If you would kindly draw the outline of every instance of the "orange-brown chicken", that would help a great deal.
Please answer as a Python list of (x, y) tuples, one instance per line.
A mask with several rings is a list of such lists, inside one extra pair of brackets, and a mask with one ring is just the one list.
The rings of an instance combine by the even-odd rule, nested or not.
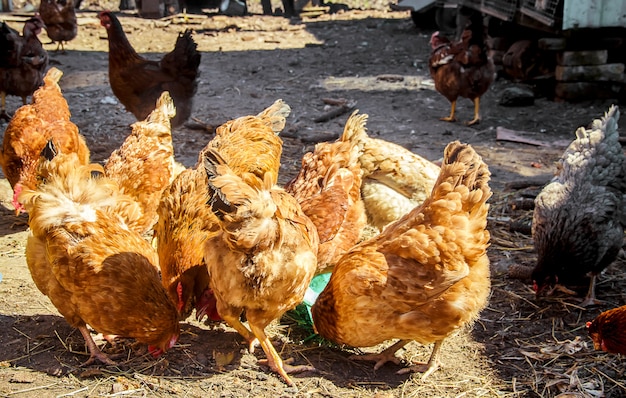
[(19, 108), (5, 130), (2, 151), (0, 155), (0, 164), (5, 175), (15, 192), (13, 204), (17, 211), (24, 210), (16, 198), (23, 188), (35, 189), (36, 183), (37, 169), (41, 152), (50, 138), (62, 153), (77, 153), (81, 164), (87, 164), (89, 160), (89, 150), (83, 137), (79, 132), (77, 126), (70, 121), (70, 113), (68, 105), (61, 92), (58, 82), (62, 76), (62, 72), (55, 68), (50, 68), (44, 79), (44, 85), (33, 94), (33, 103)]
[(284, 187), (298, 200), (305, 214), (309, 217), (316, 227), (320, 241), (318, 256), (318, 273), (329, 272), (340, 257), (359, 241), (367, 220), (360, 192), (361, 184), (361, 170), (358, 160), (359, 148), (356, 142), (350, 141), (348, 137), (359, 133), (354, 131), (364, 131), (367, 115), (359, 115), (355, 111), (348, 120), (342, 136), (338, 141), (331, 143), (318, 143), (313, 152), (306, 153), (302, 160), (302, 166), (298, 175)]
[[(209, 204), (220, 222), (220, 233), (206, 242), (204, 258), (209, 270), (210, 284), (216, 299), (218, 314), (248, 341), (251, 352), (258, 341), (267, 357), (265, 362), (274, 371), (280, 374), (287, 384), (294, 385), (288, 373), (311, 370), (309, 366), (291, 366), (283, 362), (265, 333), (266, 326), (300, 303), (317, 267), (318, 236), (314, 225), (302, 211), (296, 200), (283, 189), (276, 186), (277, 174), (268, 171), (262, 180), (249, 172), (239, 177), (231, 170), (215, 150), (209, 149), (204, 154), (204, 165), (208, 176)], [(240, 322), (241, 312), (245, 312), (250, 329)]]
[(78, 27), (74, 4), (74, 0), (40, 0), (39, 12), (45, 24), (45, 28), (48, 36), (53, 42), (58, 42), (56, 52), (60, 49), (64, 52), (64, 43), (73, 40), (77, 35)]
[(134, 338), (138, 341), (149, 345), (149, 351), (155, 356), (174, 346), (179, 334), (178, 314), (162, 286), (158, 273), (156, 252), (143, 237), (127, 228), (125, 219), (117, 213), (121, 202), (124, 207), (133, 206), (133, 202), (120, 193), (115, 182), (103, 176), (103, 168), (98, 164), (83, 165), (75, 153), (56, 153), (51, 140), (42, 152), (41, 181), (35, 190), (25, 189), (19, 197), (29, 214), (30, 232), (26, 247), (26, 260), (33, 279), (39, 290), (48, 297), (59, 311), (72, 326), (78, 328), (85, 340), (91, 355), (86, 365), (97, 360), (107, 364), (115, 364), (96, 346), (86, 325), (103, 334)]
[(471, 125), (480, 122), (480, 98), (488, 89), (495, 78), (495, 65), (489, 55), (486, 39), (486, 33), (481, 14), (475, 13), (471, 18), (468, 27), (464, 31), (460, 40), (456, 42), (451, 42), (447, 39), (439, 36), (439, 32), (432, 33), (431, 42), (432, 51), (429, 60), (429, 69), (435, 85), (436, 90), (451, 102), (450, 116), (440, 119), (446, 121), (455, 121), (455, 111), (458, 97), (468, 98), (474, 102), (474, 118), (466, 124)]
[(106, 28), (109, 44), (109, 78), (112, 90), (115, 95), (126, 108), (130, 112), (139, 120), (144, 120), (154, 108), (154, 104), (163, 91), (168, 91), (173, 99), (176, 109), (176, 115), (172, 121), (172, 127), (177, 127), (181, 125), (190, 117), (193, 104), (193, 98), (197, 89), (197, 79), (201, 57), (191, 35), (191, 29), (179, 35), (173, 51), (167, 54), (159, 61), (154, 61), (143, 58), (134, 50), (127, 38), (117, 17), (110, 12), (104, 11), (99, 15), (102, 26)]
[(605, 351), (611, 353), (626, 354), (626, 306), (622, 306), (610, 310), (604, 311), (592, 321), (586, 324), (590, 338), (592, 339), (595, 349)]
[(215, 306), (215, 299), (209, 287), (208, 272), (204, 259), (204, 242), (219, 232), (218, 220), (206, 203), (208, 193), (206, 172), (203, 163), (203, 152), (209, 148), (218, 148), (235, 174), (240, 175), (247, 172), (254, 173), (261, 178), (267, 172), (278, 173), (280, 165), (279, 161), (282, 151), (282, 140), (276, 135), (285, 127), (285, 119), (291, 109), (282, 100), (278, 100), (256, 116), (245, 116), (228, 122), (217, 128), (215, 137), (201, 152), (196, 166), (181, 173), (163, 193), (158, 209), (158, 221), (154, 228), (163, 283), (180, 313), (182, 319), (187, 318), (195, 306), (196, 316), (200, 321), (206, 314), (213, 321), (221, 320)]
[(440, 171), (437, 165), (399, 145), (385, 140), (369, 137), (365, 128), (348, 130), (347, 139), (357, 144), (359, 148), (359, 162), (362, 172), (361, 194), (369, 224), (381, 230), (421, 204), (430, 194)]
[(142, 234), (150, 230), (157, 220), (157, 209), (162, 193), (173, 179), (174, 159), (170, 120), (176, 113), (172, 100), (168, 93), (164, 92), (157, 101), (156, 107), (145, 120), (133, 124), (131, 133), (122, 144), (120, 148), (116, 149), (105, 162), (105, 174), (119, 184), (121, 192), (132, 197), (141, 205), (143, 217), (130, 228)]
[(401, 340), (380, 354), (361, 356), (356, 359), (377, 361), (375, 369), (390, 361), (398, 363), (395, 352), (412, 340), (424, 344), (435, 343), (428, 363), (414, 365), (399, 372), (420, 371), (426, 377), (438, 368), (438, 353), (444, 339), (453, 332), (476, 319), (480, 310), (486, 305), (490, 290), (489, 260), (486, 253), (490, 233), (486, 230), (488, 206), (486, 202), (492, 194), (488, 184), (490, 175), (487, 167), (471, 146), (456, 141), (446, 147), (441, 172), (430, 197), (421, 205), (374, 237), (356, 246), (338, 261), (328, 284), (312, 307), (314, 326), (319, 334), (338, 343), (358, 347), (373, 346), (390, 339)]
[(239, 175), (244, 172), (252, 173), (259, 178), (263, 179), (266, 172), (272, 172), (278, 174), (282, 152), (282, 140), (278, 135), (283, 129), (286, 123), (286, 117), (291, 113), (291, 108), (280, 99), (256, 116), (245, 116), (227, 122), (216, 129), (216, 134), (206, 147), (219, 152), (235, 172)]
[(197, 319), (202, 319), (206, 314), (212, 321), (221, 319), (215, 309), (215, 302), (209, 287), (208, 270), (204, 261), (204, 243), (219, 231), (218, 220), (206, 203), (208, 195), (206, 174), (202, 166), (188, 169), (179, 174), (163, 193), (157, 210), (158, 220), (154, 227), (154, 235), (156, 239), (162, 282), (167, 291), (171, 301), (175, 303), (181, 319), (186, 319), (195, 307)]
[(48, 67), (48, 54), (38, 39), (38, 35), (44, 27), (43, 21), (39, 15), (35, 15), (24, 23), (22, 36), (3, 21), (0, 36), (0, 97), (1, 101), (0, 118), (9, 120), (10, 116), (6, 113), (6, 95), (13, 95), (22, 97), (23, 106), (27, 104), (27, 97), (33, 94), (36, 89), (42, 85), (44, 75)]

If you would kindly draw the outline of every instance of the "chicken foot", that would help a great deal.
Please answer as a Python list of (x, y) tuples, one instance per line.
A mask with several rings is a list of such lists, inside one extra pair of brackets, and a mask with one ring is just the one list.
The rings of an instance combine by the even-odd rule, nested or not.
[(372, 361), (376, 362), (373, 370), (377, 370), (381, 367), (388, 362), (392, 362), (395, 364), (400, 364), (401, 359), (395, 356), (396, 351), (408, 344), (412, 340), (400, 340), (388, 348), (381, 352), (377, 354), (355, 355), (350, 356), (349, 359), (353, 360), (368, 361)]
[(445, 121), (452, 122), (456, 121), (455, 115), (456, 105), (456, 100), (452, 101), (451, 102), (451, 109), (450, 114), (448, 117), (444, 117), (440, 118), (440, 120)]
[(474, 118), (470, 121), (466, 122), (467, 126), (471, 126), (480, 122), (480, 111), (479, 113), (480, 105), (480, 97), (478, 97), (473, 100), (474, 104)]
[(596, 275), (592, 273), (589, 289), (587, 294), (585, 298), (581, 303), (580, 306), (585, 307), (595, 305), (600, 305), (605, 303), (601, 300), (598, 300), (595, 296)]
[(84, 339), (90, 353), (90, 358), (79, 366), (83, 367), (87, 366), (93, 363), (97, 360), (104, 364), (116, 366), (118, 364), (112, 360), (98, 348), (89, 331), (85, 325), (83, 325), (78, 327), (78, 329), (82, 335)]
[(260, 344), (267, 357), (267, 360), (260, 360), (259, 363), (268, 366), (273, 371), (279, 374), (289, 386), (294, 386), (293, 380), (289, 377), (288, 373), (299, 373), (309, 371), (316, 371), (314, 367), (305, 365), (293, 366), (289, 365), (290, 360), (283, 361), (280, 356), (276, 351), (274, 347), (262, 328), (250, 323), (250, 327), (260, 342)]
[(435, 371), (439, 368), (440, 363), (438, 358), (440, 349), (442, 344), (443, 340), (435, 341), (431, 355), (427, 363), (417, 363), (410, 366), (402, 369), (397, 372), (397, 374), (404, 374), (412, 372), (419, 372), (423, 373), (421, 379), (424, 380), (428, 377)]
[[(387, 362), (392, 362), (399, 365), (401, 361), (394, 353), (412, 340), (401, 340), (378, 354), (356, 355), (351, 356), (350, 359), (358, 360), (377, 361), (373, 370), (377, 370)], [(426, 363), (417, 363), (405, 368), (399, 370), (396, 374), (404, 374), (412, 372), (423, 372), (422, 379), (426, 378), (439, 368), (438, 354), (442, 344), (443, 340), (440, 340), (435, 342), (429, 361)]]

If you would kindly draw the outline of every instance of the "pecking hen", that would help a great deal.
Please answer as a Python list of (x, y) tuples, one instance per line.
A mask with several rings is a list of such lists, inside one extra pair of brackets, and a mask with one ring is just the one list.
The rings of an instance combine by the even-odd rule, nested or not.
[(357, 143), (348, 139), (359, 131), (364, 133), (367, 115), (359, 115), (355, 111), (347, 121), (342, 137), (334, 143), (318, 143), (313, 152), (306, 153), (303, 157), (301, 170), (297, 176), (285, 186), (286, 191), (293, 195), (300, 204), (304, 212), (311, 220), (316, 227), (320, 241), (318, 253), (318, 274), (331, 271), (338, 259), (359, 241), (367, 220), (360, 192), (361, 186), (361, 168), (359, 164), (359, 148)]
[(488, 206), (486, 202), (492, 194), (488, 184), (490, 175), (486, 165), (472, 147), (458, 142), (449, 143), (445, 150), (443, 165), (430, 197), (422, 204), (375, 236), (357, 245), (338, 261), (329, 282), (312, 307), (314, 327), (321, 336), (338, 343), (358, 347), (373, 346), (391, 339), (401, 340), (377, 355), (358, 356), (354, 359), (377, 361), (374, 370), (389, 361), (400, 363), (394, 352), (413, 340), (423, 344), (435, 343), (428, 363), (414, 365), (399, 372), (421, 371), (424, 379), (438, 368), (438, 353), (444, 339), (455, 331), (474, 321), (486, 304), (490, 291), (489, 260), (486, 253), (490, 236), (486, 229)]
[(109, 46), (109, 79), (112, 90), (115, 95), (126, 108), (130, 112), (139, 120), (143, 120), (154, 110), (155, 104), (162, 92), (168, 91), (173, 99), (176, 110), (176, 115), (172, 121), (172, 127), (179, 127), (190, 117), (193, 104), (193, 98), (197, 89), (197, 80), (201, 55), (197, 50), (197, 44), (193, 41), (191, 29), (186, 30), (178, 36), (174, 49), (159, 61), (149, 60), (140, 56), (130, 44), (117, 17), (109, 11), (99, 13), (101, 24), (107, 31)]
[(89, 151), (84, 138), (79, 132), (77, 126), (70, 121), (70, 113), (68, 105), (58, 84), (63, 72), (56, 68), (51, 68), (44, 78), (44, 85), (33, 93), (33, 103), (19, 108), (5, 130), (2, 150), (0, 154), (0, 164), (5, 175), (14, 191), (13, 206), (19, 211), (24, 210), (17, 198), (23, 188), (34, 189), (36, 185), (37, 171), (41, 151), (51, 139), (57, 148), (67, 154), (76, 153), (81, 164), (89, 164)]
[[(314, 370), (308, 366), (292, 366), (283, 362), (265, 333), (265, 329), (269, 324), (300, 303), (317, 267), (318, 238), (315, 226), (302, 211), (296, 200), (283, 189), (276, 186), (277, 173), (267, 172), (262, 179), (250, 173), (244, 173), (241, 177), (235, 174), (216, 151), (209, 149), (204, 154), (204, 166), (208, 177), (209, 205), (219, 220), (220, 232), (206, 242), (204, 257), (209, 271), (211, 288), (215, 296), (219, 315), (248, 341), (251, 353), (256, 343), (260, 344), (267, 357), (265, 363), (275, 372), (279, 373), (288, 385), (294, 385), (288, 373)], [(250, 330), (239, 319), (244, 311)]]
[(170, 122), (176, 113), (172, 99), (167, 92), (163, 92), (156, 102), (156, 108), (148, 115), (144, 121), (138, 121), (132, 125), (132, 131), (119, 148), (112, 152), (104, 166), (106, 176), (116, 181), (122, 193), (130, 196), (140, 204), (143, 215), (136, 224), (129, 226), (134, 230), (142, 234), (148, 232), (157, 221), (157, 209), (162, 193), (173, 179), (175, 165)]
[(603, 312), (594, 319), (586, 324), (587, 330), (596, 350), (601, 350), (606, 352), (626, 355), (626, 305), (620, 307), (611, 309)]
[(361, 194), (369, 224), (380, 230), (384, 229), (390, 223), (397, 220), (423, 202), (430, 194), (441, 169), (437, 165), (397, 144), (368, 136), (366, 128), (349, 130), (344, 133), (344, 138), (357, 144), (359, 151), (359, 162), (362, 172)]
[(44, 23), (48, 37), (54, 42), (58, 42), (56, 52), (60, 49), (64, 52), (64, 43), (72, 40), (77, 36), (78, 28), (77, 19), (73, 0), (40, 0), (39, 12)]
[(163, 193), (157, 210), (158, 221), (154, 228), (163, 283), (183, 319), (187, 318), (195, 306), (196, 316), (200, 321), (206, 314), (211, 320), (217, 321), (221, 319), (215, 307), (215, 299), (209, 287), (208, 272), (204, 259), (204, 242), (219, 232), (218, 220), (206, 203), (208, 194), (207, 179), (203, 161), (203, 152), (211, 148), (217, 148), (234, 172), (239, 175), (250, 172), (262, 178), (266, 172), (279, 173), (282, 140), (276, 135), (285, 127), (285, 118), (290, 114), (290, 107), (281, 100), (277, 100), (269, 107), (255, 116), (245, 116), (232, 120), (217, 128), (216, 135), (201, 152), (196, 166), (182, 172)]
[(37, 14), (24, 23), (22, 36), (3, 21), (0, 34), (0, 72), (0, 91), (1, 101), (0, 118), (7, 120), (11, 118), (6, 111), (6, 95), (21, 96), (23, 105), (27, 105), (27, 97), (43, 84), (43, 77), (47, 70), (49, 61), (47, 52), (37, 37), (44, 27), (43, 21)]
[(592, 276), (583, 306), (597, 303), (595, 296), (595, 277), (614, 261), (623, 243), (623, 233), (626, 222), (626, 212), (624, 196), (626, 192), (626, 161), (619, 139), (618, 125), (619, 109), (613, 105), (602, 118), (594, 120), (590, 129), (580, 128), (576, 131), (576, 137), (560, 158), (557, 173), (551, 182), (545, 186), (535, 200), (532, 229), (532, 234), (537, 252), (537, 262), (532, 273), (533, 287), (538, 297), (550, 293), (554, 289), (580, 282), (588, 273)]
[(41, 179), (36, 189), (24, 189), (19, 198), (28, 210), (30, 231), (26, 247), (26, 260), (33, 279), (39, 290), (47, 296), (72, 327), (78, 328), (84, 338), (91, 355), (85, 365), (97, 360), (106, 364), (115, 364), (96, 346), (86, 325), (103, 334), (134, 338), (138, 341), (149, 345), (149, 351), (156, 356), (174, 345), (179, 335), (178, 315), (161, 284), (158, 272), (156, 252), (142, 236), (128, 229), (126, 222), (118, 213), (120, 207), (133, 206), (133, 202), (120, 193), (115, 182), (103, 176), (103, 168), (98, 164), (83, 165), (76, 153), (57, 153), (51, 140), (42, 152)]
[(446, 38), (441, 37), (438, 32), (433, 33), (430, 41), (432, 50), (429, 60), (429, 69), (435, 85), (436, 90), (451, 102), (451, 108), (450, 115), (440, 119), (446, 121), (455, 121), (456, 100), (460, 97), (468, 98), (474, 102), (474, 118), (466, 124), (471, 125), (480, 122), (480, 98), (488, 89), (495, 79), (495, 66), (488, 53), (485, 30), (482, 14), (474, 13), (470, 19), (469, 26), (463, 31), (461, 39), (455, 42), (451, 42)]

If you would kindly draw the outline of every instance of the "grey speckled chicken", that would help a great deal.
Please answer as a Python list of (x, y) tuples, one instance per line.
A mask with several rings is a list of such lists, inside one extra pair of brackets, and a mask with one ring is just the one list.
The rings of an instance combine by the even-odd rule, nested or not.
[(595, 277), (614, 261), (623, 243), (623, 228), (626, 223), (626, 218), (624, 194), (626, 190), (626, 164), (617, 129), (619, 110), (613, 105), (603, 118), (594, 120), (590, 129), (580, 128), (576, 131), (576, 138), (565, 151), (559, 162), (557, 174), (536, 198), (533, 220), (533, 237), (538, 254), (538, 260), (532, 274), (533, 288), (538, 296), (551, 292), (555, 287), (581, 281), (587, 274), (591, 274), (590, 288), (582, 305), (595, 304)]

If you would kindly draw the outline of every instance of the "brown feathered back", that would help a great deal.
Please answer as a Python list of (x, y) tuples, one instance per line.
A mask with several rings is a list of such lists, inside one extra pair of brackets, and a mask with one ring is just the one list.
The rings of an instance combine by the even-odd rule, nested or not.
[[(282, 140), (278, 135), (285, 125), (285, 118), (289, 115), (291, 108), (283, 101), (279, 99), (266, 109), (255, 116), (245, 116), (227, 122), (216, 129), (216, 134), (206, 147), (217, 151), (227, 162), (230, 168), (238, 175), (245, 173), (250, 173), (262, 180), (267, 172), (271, 172), (277, 178), (280, 167), (280, 160), (282, 153)], [(203, 156), (204, 149), (199, 156), (201, 160)]]
[(366, 222), (365, 210), (361, 198), (361, 176), (362, 172), (359, 162), (359, 146), (357, 141), (348, 139), (358, 130), (364, 130), (367, 116), (354, 112), (347, 121), (341, 138), (337, 142), (318, 143), (313, 152), (306, 153), (303, 157), (301, 169), (298, 175), (285, 186), (286, 191), (292, 194), (300, 204), (304, 212), (316, 226), (320, 241), (318, 256), (318, 273), (330, 271), (338, 259), (359, 241)]
[[(70, 112), (67, 102), (63, 96), (58, 83), (63, 73), (57, 68), (51, 68), (44, 78), (44, 85), (33, 94), (33, 103), (20, 107), (5, 130), (2, 153), (0, 155), (0, 164), (6, 177), (17, 195), (23, 187), (34, 189), (36, 184), (37, 169), (41, 152), (49, 140), (53, 140), (55, 146), (63, 153), (76, 153), (80, 164), (87, 164), (89, 160), (89, 151), (84, 138), (79, 132), (77, 126), (70, 121)], [(15, 208), (20, 208), (19, 203), (14, 199)]]
[(338, 261), (328, 284), (312, 308), (315, 327), (321, 335), (336, 342), (357, 347), (372, 346), (389, 339), (414, 340), (423, 344), (441, 341), (455, 330), (475, 320), (479, 312), (486, 304), (490, 289), (489, 262), (486, 252), (490, 235), (486, 229), (488, 208), (487, 201), (492, 194), (488, 184), (490, 176), (487, 166), (471, 146), (457, 141), (449, 144), (446, 148), (440, 174), (431, 195), (423, 204), (389, 226), (378, 235), (357, 245)]

